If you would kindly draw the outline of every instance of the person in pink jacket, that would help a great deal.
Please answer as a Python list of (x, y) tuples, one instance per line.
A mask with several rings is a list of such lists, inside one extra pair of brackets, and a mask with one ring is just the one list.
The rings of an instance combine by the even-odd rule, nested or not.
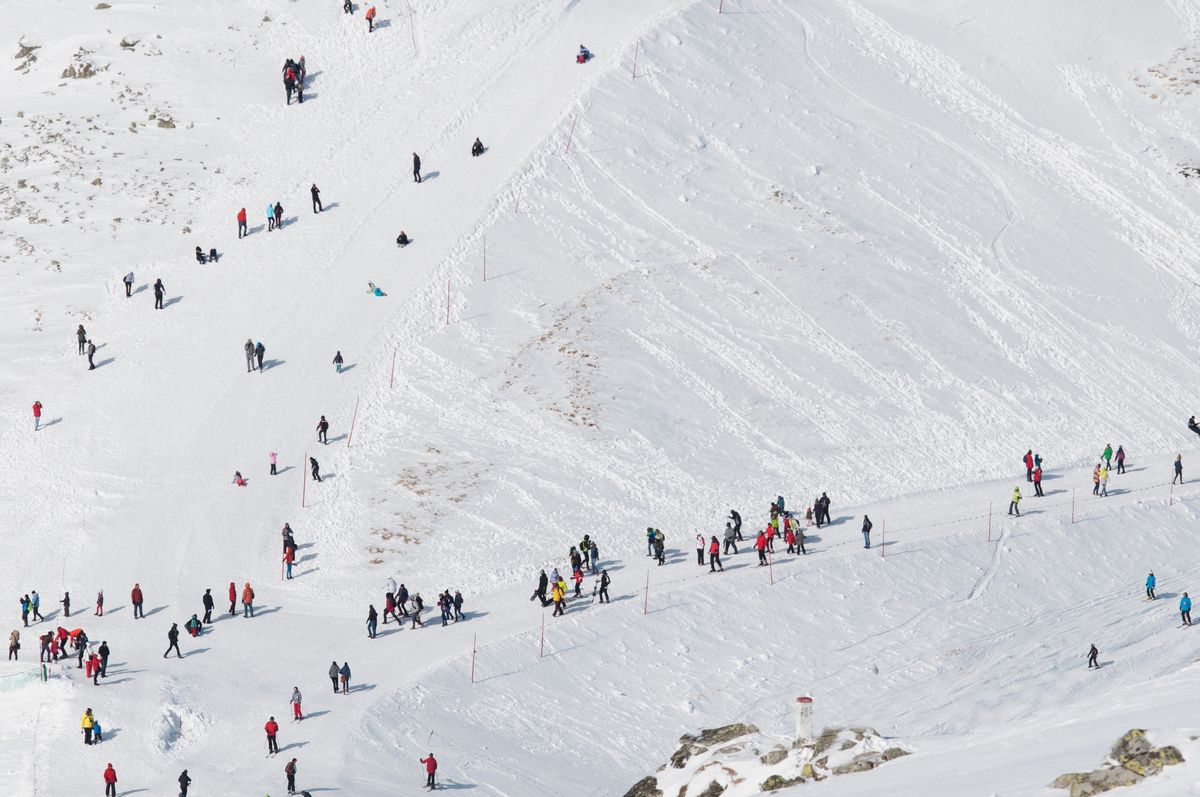
[(277, 453), (273, 451), (268, 454), (270, 469), (270, 475), (277, 475)]

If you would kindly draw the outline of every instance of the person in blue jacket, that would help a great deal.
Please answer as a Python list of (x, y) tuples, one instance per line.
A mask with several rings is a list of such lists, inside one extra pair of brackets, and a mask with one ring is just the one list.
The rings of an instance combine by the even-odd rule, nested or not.
[(1155, 594), (1156, 578), (1151, 570), (1146, 581), (1146, 590), (1147, 598), (1151, 600), (1155, 599)]
[(275, 216), (274, 205), (268, 202), (266, 212), (268, 223), (268, 231), (275, 230)]
[(1181, 617), (1183, 621), (1183, 625), (1188, 626), (1192, 624), (1190, 617), (1190, 611), (1192, 606), (1192, 602), (1186, 591), (1180, 601), (1179, 608), (1181, 613)]

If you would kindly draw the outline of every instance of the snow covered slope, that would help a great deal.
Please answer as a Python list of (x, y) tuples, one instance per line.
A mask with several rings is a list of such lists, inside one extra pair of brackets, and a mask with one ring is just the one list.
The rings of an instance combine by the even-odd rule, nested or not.
[[(872, 725), (918, 752), (879, 771), (820, 786), (826, 793), (1038, 793), (1057, 773), (1094, 766), (1111, 741), (1135, 724), (1177, 733), (1192, 722), (1193, 657), (1166, 604), (1138, 604), (1139, 582), (1152, 567), (1170, 595), (1188, 589), (1194, 494), (1165, 489), (1197, 376), (1194, 69), (1200, 13), (1190, 1), (1160, 4), (726, 0), (712, 2), (380, 2), (377, 31), (328, 2), (203, 3), (63, 3), (62, 14), (11, 2), (2, 9), (21, 56), (0, 78), (0, 414), (9, 430), (0, 462), (0, 512), (7, 544), (0, 575), (6, 601), (36, 587), (50, 605), (67, 589), (81, 607), (104, 588), (109, 614), (80, 624), (115, 650), (106, 688), (91, 687), (72, 667), (45, 686), (0, 693), (18, 721), (0, 723), (0, 771), (19, 793), (58, 794), (94, 786), (111, 760), (125, 789), (164, 792), (186, 766), (199, 794), (281, 791), (283, 761), (260, 761), (262, 725), (300, 685), (311, 719), (280, 737), (304, 787), (365, 795), (416, 791), (419, 756), (438, 750), (444, 782), (512, 796), (562, 790), (617, 795), (664, 758), (681, 732), (742, 719), (786, 735), (793, 696), (811, 689), (823, 723)], [(688, 561), (694, 532), (716, 533), (731, 505), (754, 527), (776, 493), (796, 505), (828, 490), (837, 523), (812, 539), (812, 557), (773, 568), (774, 585), (736, 556), (724, 576), (706, 576)], [(584, 532), (598, 541), (615, 583), (614, 600), (550, 624), (540, 660), (540, 610), (525, 599), (540, 566), (559, 565)], [(424, 594), (463, 589), (468, 623), (364, 639), (362, 620), (390, 574)], [(261, 616), (221, 621), (179, 660), (160, 661), (167, 628), (198, 610), (200, 593), (253, 582)], [(1048, 459), (1048, 509), (985, 536), (988, 503), (1001, 507), (1030, 445)], [(1086, 488), (1089, 464), (1105, 442), (1124, 443), (1135, 469), (1071, 526), (1066, 485)], [(677, 555), (652, 575), (651, 614), (641, 615), (644, 527), (661, 526)], [(310, 78), (305, 104), (280, 107), (279, 64), (305, 54)], [(857, 549), (856, 523), (866, 510), (898, 540), (886, 560)], [(287, 520), (302, 544), (297, 580), (280, 581), (277, 530)], [(89, 704), (110, 730), (103, 748), (66, 751)], [(331, 702), (323, 679), (328, 659), (351, 661), (359, 691)], [(240, 349), (247, 336), (266, 345), (266, 370), (246, 374)], [(80, 322), (99, 346), (93, 372), (74, 351)], [(147, 593), (147, 620), (133, 621), (126, 597), (135, 580)], [(270, 201), (284, 204), (284, 229), (268, 233), (260, 218)], [(1113, 665), (1089, 674), (1081, 666), (1091, 641)], [(307, 455), (321, 460), (324, 482), (304, 483)], [(249, 211), (251, 237), (236, 240), (234, 213)], [(191, 260), (195, 245), (223, 253), (213, 266)], [(329, 447), (313, 441), (319, 415), (332, 422)], [(311, 214), (307, 187), (317, 183), (327, 211)], [(167, 284), (166, 308), (151, 309), (154, 279)], [(32, 433), (29, 405), (45, 404), (44, 430)], [(426, 182), (411, 182), (410, 153), (421, 153)], [(584, 67), (571, 62), (580, 41), (597, 55)], [(477, 684), (467, 683), (474, 635), (478, 634)], [(126, 300), (119, 280), (132, 268), (138, 292)], [(353, 367), (338, 376), (329, 363), (337, 349)], [(266, 453), (275, 450), (283, 473), (267, 476)]]

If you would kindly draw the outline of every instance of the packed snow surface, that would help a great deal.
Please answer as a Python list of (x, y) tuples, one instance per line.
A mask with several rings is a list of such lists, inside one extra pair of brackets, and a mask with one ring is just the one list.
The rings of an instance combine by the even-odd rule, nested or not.
[[(1128, 791), (1133, 796), (1200, 794), (1196, 647), (1175, 606), (1200, 581), (1194, 543), (1200, 487), (1168, 485), (1177, 453), (1192, 477), (1200, 451), (1184, 424), (1200, 377), (1199, 6), (1194, 2), (917, 0), (387, 0), (372, 31), (334, 0), (0, 3), (9, 68), (0, 71), (0, 491), (0, 592), (22, 637), (21, 659), (0, 669), (0, 783), (14, 796), (99, 793), (104, 765), (114, 763), (121, 793), (171, 794), (186, 767), (194, 795), (283, 794), (285, 761), (298, 759), (298, 788), (367, 797), (417, 793), (433, 750), (442, 786), (493, 795), (618, 795), (669, 757), (681, 733), (741, 721), (788, 741), (797, 694), (813, 695), (817, 726), (870, 726), (914, 752), (875, 771), (794, 787), (830, 795), (1043, 795), (1059, 773), (1094, 768), (1124, 731), (1142, 726), (1188, 761)], [(527, 598), (541, 568), (559, 567), (587, 533), (613, 580), (611, 605), (591, 604), (592, 575), (560, 619)], [(757, 567), (750, 543), (777, 494), (796, 510), (827, 491), (834, 523), (807, 536), (808, 554)], [(365, 635), (368, 603), (381, 611), (388, 576), (426, 598), (461, 589), (467, 620)], [(108, 676), (94, 687), (69, 659), (33, 680), (38, 633), (64, 624), (112, 647)], [(730, 507), (740, 510), (749, 536), (719, 575), (695, 565), (694, 536), (720, 534)], [(206, 587), (217, 597), (217, 623), (164, 660), (167, 629), (199, 612)], [(1129, 453), (1106, 498), (1092, 497), (1090, 470), (1107, 442)], [(280, 65), (305, 56), (305, 103), (284, 104)], [(229, 583), (254, 585), (256, 617), (228, 616)], [(1035, 498), (1019, 459), (1030, 448), (1045, 457), (1045, 498)], [(293, 580), (282, 579), (279, 528), (288, 521), (300, 545)], [(17, 598), (36, 588), (47, 622), (21, 629)], [(331, 660), (351, 663), (353, 692), (334, 695), (325, 675)], [(106, 728), (103, 744), (85, 748), (77, 735), (87, 706)], [(667, 565), (646, 557), (645, 527), (666, 533)], [(270, 715), (282, 723), (279, 756), (268, 760), (262, 728)], [(245, 339), (265, 344), (264, 369), (245, 371)], [(77, 351), (78, 325), (97, 346), (94, 371)], [(134, 620), (128, 594), (136, 581), (145, 593), (145, 619)], [(302, 689), (306, 720), (289, 723), (291, 687)], [(268, 232), (265, 208), (282, 203), (283, 229)], [(864, 512), (876, 523), (869, 552), (858, 534)], [(1158, 601), (1142, 596), (1148, 571), (1158, 575)], [(245, 207), (250, 235), (239, 241), (234, 214)], [(1100, 648), (1100, 671), (1084, 668), (1089, 644)], [(194, 247), (220, 252), (217, 263), (197, 264)], [(313, 430), (322, 414), (331, 422), (327, 446)], [(1022, 518), (1004, 514), (1019, 484)]]

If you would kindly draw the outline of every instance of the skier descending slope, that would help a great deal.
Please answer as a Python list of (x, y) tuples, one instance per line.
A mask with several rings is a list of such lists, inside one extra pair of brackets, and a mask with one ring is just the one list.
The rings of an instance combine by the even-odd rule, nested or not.
[(1179, 608), (1181, 615), (1182, 623), (1181, 627), (1187, 626), (1191, 626), (1190, 609), (1191, 611), (1192, 602), (1187, 592), (1184, 592), (1179, 604)]
[(1099, 669), (1098, 658), (1098, 648), (1092, 643), (1088, 655), (1088, 668), (1090, 669), (1094, 668)]

